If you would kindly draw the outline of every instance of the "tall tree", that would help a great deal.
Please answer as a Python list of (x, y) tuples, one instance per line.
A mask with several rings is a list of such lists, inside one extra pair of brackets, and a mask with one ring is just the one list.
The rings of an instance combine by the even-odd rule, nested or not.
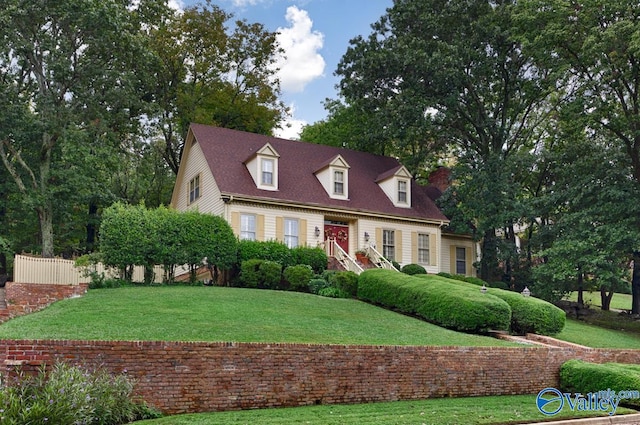
[[(516, 25), (525, 43), (525, 47), (535, 55), (540, 67), (565, 71), (564, 78), (559, 84), (574, 88), (585, 103), (582, 113), (590, 118), (589, 129), (618, 144), (620, 151), (625, 153), (624, 161), (616, 161), (615, 166), (624, 167), (637, 186), (640, 186), (640, 10), (636, 1), (626, 0), (614, 2), (603, 0), (589, 0), (578, 2), (567, 0), (544, 1), (540, 0), (526, 0), (518, 3)], [(640, 313), (640, 238), (636, 238), (627, 248), (633, 259), (632, 291), (633, 295), (632, 312), (636, 314)], [(640, 225), (640, 220), (628, 229), (636, 233)], [(630, 197), (626, 204), (630, 205)]]
[(163, 156), (171, 169), (177, 173), (187, 130), (191, 122), (212, 124), (224, 127), (264, 134), (269, 134), (276, 128), (286, 112), (286, 108), (278, 98), (280, 92), (279, 83), (275, 76), (275, 61), (281, 52), (276, 43), (276, 33), (267, 31), (262, 24), (236, 21), (231, 31), (226, 25), (232, 16), (208, 1), (203, 5), (194, 6), (168, 17), (149, 31), (149, 48), (156, 56), (156, 80), (150, 80), (157, 88), (155, 95), (156, 110), (153, 117), (153, 122), (161, 135), (164, 145)]
[[(483, 254), (480, 269), (482, 278), (494, 278), (500, 259), (508, 262), (514, 249), (514, 227), (523, 214), (518, 203), (520, 189), (514, 179), (522, 174), (518, 170), (528, 158), (525, 153), (532, 148), (532, 132), (543, 118), (548, 91), (546, 75), (541, 74), (510, 34), (512, 2), (424, 0), (403, 0), (396, 2), (373, 27), (373, 33), (367, 38), (358, 37), (354, 40), (338, 66), (341, 93), (349, 105), (356, 105), (376, 117), (382, 127), (404, 132), (415, 143), (420, 144), (436, 139), (445, 141), (459, 160), (453, 175), (459, 184), (456, 188), (456, 201), (476, 225), (478, 236), (483, 242)], [(506, 234), (507, 248), (499, 249), (498, 238)]]
[(0, 129), (0, 159), (27, 203), (37, 212), (40, 225), (42, 256), (49, 257), (54, 255), (54, 232), (53, 225), (56, 208), (62, 205), (58, 196), (73, 189), (65, 188), (69, 162), (65, 162), (65, 155), (81, 145), (99, 144), (114, 140), (106, 135), (114, 128), (122, 129), (135, 123), (140, 107), (135, 91), (140, 86), (132, 65), (143, 57), (138, 38), (139, 30), (132, 19), (133, 14), (128, 1), (116, 0), (70, 0), (53, 2), (45, 0), (6, 0), (0, 10), (0, 91), (2, 99), (0, 116), (12, 116), (15, 120), (3, 119)]

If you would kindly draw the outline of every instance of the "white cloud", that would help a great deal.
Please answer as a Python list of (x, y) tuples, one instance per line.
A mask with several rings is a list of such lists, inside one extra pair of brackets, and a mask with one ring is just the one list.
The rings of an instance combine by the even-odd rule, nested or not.
[(308, 124), (306, 121), (294, 118), (296, 106), (293, 103), (289, 105), (289, 114), (278, 128), (274, 129), (274, 136), (285, 139), (294, 140), (299, 140), (301, 132), (304, 126)]
[(278, 74), (282, 90), (289, 93), (301, 92), (308, 83), (317, 78), (323, 76), (325, 65), (324, 58), (317, 52), (323, 47), (324, 35), (317, 31), (312, 31), (312, 21), (306, 11), (299, 9), (295, 6), (289, 6), (285, 16), (290, 25), (286, 28), (278, 28), (277, 41), (284, 51), (284, 57), (279, 60), (276, 67), (280, 68)]
[(232, 0), (232, 2), (233, 6), (242, 8), (248, 6), (254, 6), (261, 2), (261, 0)]

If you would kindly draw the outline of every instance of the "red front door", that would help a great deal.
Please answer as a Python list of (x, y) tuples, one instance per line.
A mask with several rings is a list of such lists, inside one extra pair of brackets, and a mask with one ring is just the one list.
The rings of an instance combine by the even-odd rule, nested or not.
[(325, 240), (330, 239), (335, 239), (338, 244), (345, 252), (349, 253), (348, 227), (347, 225), (331, 224), (325, 224), (324, 229), (324, 236)]

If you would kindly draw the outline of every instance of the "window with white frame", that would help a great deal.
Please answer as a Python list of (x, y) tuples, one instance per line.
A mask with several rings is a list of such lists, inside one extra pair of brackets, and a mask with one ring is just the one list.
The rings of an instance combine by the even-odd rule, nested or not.
[(240, 240), (247, 240), (256, 241), (256, 216), (252, 214), (241, 214), (240, 219)]
[(391, 261), (395, 260), (395, 234), (394, 230), (383, 230), (383, 250), (382, 254), (387, 260)]
[(405, 180), (399, 180), (398, 183), (398, 203), (406, 204), (408, 202), (407, 191), (407, 181)]
[(337, 195), (344, 195), (344, 171), (339, 170), (335, 170), (334, 173), (334, 194)]
[(200, 175), (198, 175), (191, 179), (189, 185), (189, 203), (191, 203), (197, 200), (200, 196)]
[(274, 185), (274, 159), (262, 159), (261, 164), (261, 180), (262, 184), (267, 185)]
[(290, 248), (296, 248), (299, 244), (299, 223), (297, 219), (292, 219), (284, 218), (284, 242), (286, 246)]
[(466, 273), (466, 248), (462, 247), (456, 247), (455, 251), (456, 253), (456, 274), (465, 275)]
[(430, 252), (429, 251), (429, 234), (418, 234), (418, 263), (428, 265), (429, 263)]

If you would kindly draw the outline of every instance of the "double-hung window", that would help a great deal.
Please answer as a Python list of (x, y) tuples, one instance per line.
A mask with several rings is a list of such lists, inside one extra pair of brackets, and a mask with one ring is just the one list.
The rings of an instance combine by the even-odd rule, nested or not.
[(399, 180), (398, 183), (398, 203), (401, 203), (406, 204), (408, 199), (407, 194), (407, 181), (403, 180)]
[(284, 218), (284, 241), (286, 246), (290, 248), (296, 248), (299, 244), (299, 223), (297, 219), (290, 219)]
[(267, 185), (274, 185), (274, 159), (262, 159), (261, 164), (261, 180), (262, 184)]
[(344, 195), (344, 172), (342, 171), (334, 171), (334, 194), (337, 195)]
[(429, 234), (418, 234), (418, 263), (429, 265), (429, 258), (430, 254), (429, 249)]
[(252, 214), (241, 214), (240, 219), (240, 224), (241, 228), (240, 231), (240, 240), (247, 240), (256, 241), (256, 216)]
[(387, 260), (391, 261), (395, 260), (395, 232), (392, 230), (383, 230), (383, 250), (382, 254)]
[(200, 177), (199, 175), (191, 179), (189, 185), (189, 203), (191, 203), (198, 199), (200, 196)]
[(456, 255), (456, 274), (465, 275), (466, 273), (466, 248), (462, 247), (456, 247), (455, 251)]

